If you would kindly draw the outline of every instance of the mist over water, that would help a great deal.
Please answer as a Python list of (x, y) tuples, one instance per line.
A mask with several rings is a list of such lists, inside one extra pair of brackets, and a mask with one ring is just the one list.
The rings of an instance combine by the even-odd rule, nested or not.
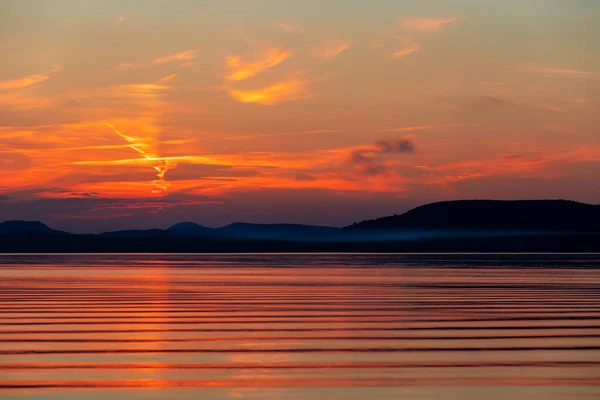
[(539, 255), (427, 254), (226, 255), (0, 255), (0, 398), (5, 399), (353, 399), (529, 399), (600, 399), (600, 255)]

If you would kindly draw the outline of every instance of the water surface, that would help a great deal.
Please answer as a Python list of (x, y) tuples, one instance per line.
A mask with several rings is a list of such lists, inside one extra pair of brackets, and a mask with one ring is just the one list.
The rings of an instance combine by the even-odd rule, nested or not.
[(600, 255), (274, 255), (0, 255), (0, 397), (4, 399), (371, 399), (600, 399)]

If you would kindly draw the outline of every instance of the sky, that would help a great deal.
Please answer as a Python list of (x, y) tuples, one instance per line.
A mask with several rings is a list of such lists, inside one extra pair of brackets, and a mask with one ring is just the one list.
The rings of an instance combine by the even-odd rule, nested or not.
[(0, 219), (40, 220), (55, 228), (78, 232), (97, 232), (116, 229), (161, 228), (187, 220), (217, 227), (233, 222), (298, 223), (343, 226), (360, 220), (401, 213), (427, 202), (461, 199), (516, 199), (561, 198), (600, 204), (600, 23), (600, 2), (593, 0), (506, 0), (499, 2), (472, 0), (239, 0), (52, 0), (0, 0)]

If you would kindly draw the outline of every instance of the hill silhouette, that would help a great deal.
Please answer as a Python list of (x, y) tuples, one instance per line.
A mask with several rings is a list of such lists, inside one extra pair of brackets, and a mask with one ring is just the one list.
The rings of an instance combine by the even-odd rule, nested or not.
[(39, 221), (10, 220), (0, 223), (0, 234), (5, 234), (15, 232), (40, 232), (60, 234), (66, 234), (66, 232), (55, 230), (49, 227), (43, 223)]
[(449, 231), (454, 230), (465, 231), (470, 230), (493, 231), (572, 232), (600, 232), (600, 206), (562, 200), (535, 200), (513, 201), (487, 200), (461, 200), (433, 203), (421, 206), (402, 214), (362, 222), (346, 227), (351, 230), (444, 230)]
[(58, 231), (36, 221), (8, 221), (0, 224), (0, 252), (595, 252), (600, 251), (600, 206), (560, 200), (504, 201), (485, 200), (470, 200), (434, 203), (418, 207), (403, 214), (366, 221), (343, 228), (289, 224), (262, 224), (236, 223), (218, 228), (210, 228), (191, 222), (178, 223), (167, 229), (131, 230), (79, 235)]

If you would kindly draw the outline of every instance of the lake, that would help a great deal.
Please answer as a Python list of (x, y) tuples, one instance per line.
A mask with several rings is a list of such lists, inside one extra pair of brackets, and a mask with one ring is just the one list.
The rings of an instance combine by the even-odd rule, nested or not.
[(529, 255), (437, 254), (422, 255), (330, 254), (256, 254), (252, 255), (0, 255), (0, 398), (5, 399), (368, 399), (474, 399), (497, 400), (600, 399), (600, 255)]

